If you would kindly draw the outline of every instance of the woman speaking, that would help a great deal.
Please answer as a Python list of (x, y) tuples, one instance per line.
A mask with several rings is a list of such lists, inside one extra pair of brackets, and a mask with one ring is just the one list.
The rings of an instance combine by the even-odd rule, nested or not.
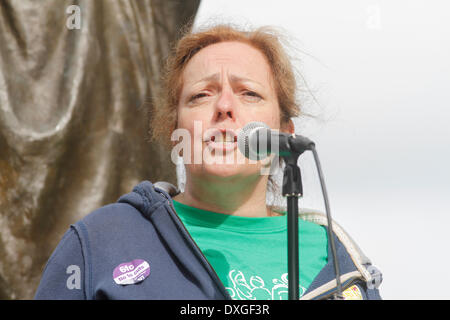
[[(296, 82), (292, 66), (275, 32), (268, 28), (260, 28), (249, 33), (223, 24), (197, 32), (188, 32), (179, 41), (167, 63), (161, 90), (155, 102), (156, 110), (151, 122), (151, 135), (183, 157), (186, 171), (186, 181), (183, 193), (168, 183), (142, 182), (116, 202), (97, 209), (70, 227), (47, 262), (35, 299), (233, 299), (272, 300), (287, 299), (287, 226), (286, 211), (266, 203), (266, 194), (274, 182), (264, 170), (271, 167), (275, 157), (251, 162), (237, 148), (237, 134), (247, 124), (254, 121), (263, 122), (273, 129), (288, 133), (295, 132), (291, 118), (300, 115), (299, 105), (296, 101)], [(300, 260), (299, 291), (303, 299), (328, 299), (337, 290), (332, 258), (328, 249), (327, 226), (323, 215), (311, 212), (299, 215), (299, 248)], [(340, 227), (335, 227), (336, 250), (340, 267), (343, 299), (380, 299), (374, 268), (352, 240)], [(181, 135), (183, 148), (176, 141)]]

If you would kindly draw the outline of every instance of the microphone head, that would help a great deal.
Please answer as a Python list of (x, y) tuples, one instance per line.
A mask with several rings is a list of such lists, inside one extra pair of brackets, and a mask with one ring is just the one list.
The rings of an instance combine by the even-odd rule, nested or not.
[(251, 160), (260, 160), (268, 155), (262, 156), (253, 151), (253, 148), (250, 148), (250, 135), (257, 130), (262, 128), (271, 129), (268, 125), (263, 122), (250, 122), (244, 126), (239, 133), (237, 138), (238, 148), (243, 155), (247, 158)]

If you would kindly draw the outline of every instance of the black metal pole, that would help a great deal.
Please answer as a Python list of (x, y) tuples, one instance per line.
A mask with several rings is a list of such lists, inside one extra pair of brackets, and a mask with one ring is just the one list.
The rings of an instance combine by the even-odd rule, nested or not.
[(328, 225), (328, 244), (331, 251), (334, 262), (335, 275), (337, 286), (337, 293), (334, 295), (335, 299), (342, 300), (342, 286), (340, 276), (340, 269), (334, 241), (332, 222), (328, 199), (320, 163), (314, 142), (304, 137), (293, 134), (291, 136), (281, 135), (277, 135), (278, 141), (278, 148), (281, 144), (283, 152), (278, 152), (285, 162), (286, 166), (284, 170), (282, 195), (287, 197), (287, 205), (288, 213), (287, 217), (288, 229), (288, 296), (289, 300), (299, 300), (299, 248), (298, 233), (298, 199), (302, 196), (303, 190), (300, 169), (297, 164), (298, 157), (306, 150), (311, 150), (313, 153), (318, 172), (324, 198), (326, 209)]
[(298, 199), (303, 193), (300, 169), (297, 164), (297, 161), (300, 154), (295, 153), (291, 153), (291, 155), (284, 158), (286, 165), (285, 169), (284, 169), (282, 194), (287, 198), (287, 222), (288, 230), (287, 234), (288, 250), (288, 300), (299, 300), (299, 250), (298, 227)]
[(298, 224), (298, 196), (293, 195), (287, 197), (288, 218), (287, 226), (288, 224), (288, 230), (287, 234), (288, 240), (288, 300), (299, 300), (299, 255)]

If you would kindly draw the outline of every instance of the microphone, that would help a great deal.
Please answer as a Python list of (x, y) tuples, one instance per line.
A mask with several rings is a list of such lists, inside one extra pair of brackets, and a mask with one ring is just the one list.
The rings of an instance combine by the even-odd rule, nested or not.
[(237, 141), (239, 150), (246, 157), (252, 160), (260, 160), (265, 158), (270, 154), (274, 153), (283, 157), (291, 155), (291, 153), (301, 154), (306, 150), (311, 150), (315, 144), (307, 138), (299, 135), (284, 133), (276, 130), (272, 130), (268, 125), (263, 122), (250, 122), (242, 128), (238, 135)]

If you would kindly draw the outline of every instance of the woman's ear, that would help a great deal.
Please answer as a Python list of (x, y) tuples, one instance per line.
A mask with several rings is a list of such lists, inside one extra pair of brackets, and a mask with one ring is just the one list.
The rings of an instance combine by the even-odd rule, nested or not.
[(289, 121), (285, 123), (282, 124), (281, 129), (280, 131), (291, 134), (295, 132), (295, 127), (293, 122), (292, 119), (289, 119)]

